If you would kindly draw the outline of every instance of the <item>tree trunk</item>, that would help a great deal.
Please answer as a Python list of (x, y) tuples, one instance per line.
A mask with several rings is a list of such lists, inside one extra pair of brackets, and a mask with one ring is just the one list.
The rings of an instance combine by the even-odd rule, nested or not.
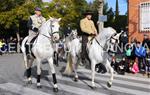
[[(103, 16), (103, 10), (104, 0), (99, 0), (99, 5), (98, 12), (99, 16), (98, 14), (99, 18), (101, 16)], [(104, 24), (101, 20), (100, 22), (99, 20), (98, 25), (99, 32), (102, 32), (100, 31), (104, 28)]]
[(20, 37), (19, 32), (16, 32), (17, 40), (17, 53), (21, 52), (20, 51)]

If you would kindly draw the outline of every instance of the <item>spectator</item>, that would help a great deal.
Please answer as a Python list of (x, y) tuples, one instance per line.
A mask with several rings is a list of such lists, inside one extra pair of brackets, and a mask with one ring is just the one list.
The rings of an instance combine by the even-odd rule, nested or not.
[(145, 58), (146, 66), (146, 72), (148, 73), (148, 77), (149, 77), (150, 65), (150, 40), (148, 35), (144, 34), (144, 38), (142, 44), (142, 46), (146, 48), (146, 60)]
[(131, 45), (132, 49), (131, 54), (131, 61), (133, 61), (134, 62), (136, 58), (135, 52), (136, 42), (137, 44), (137, 39), (135, 38), (131, 40)]
[(136, 60), (131, 68), (132, 73), (134, 73), (134, 74), (139, 72), (139, 70), (137, 62), (136, 63)]
[(126, 50), (126, 54), (125, 52), (126, 57), (127, 61), (126, 59), (127, 63), (127, 65), (126, 68), (127, 66), (126, 71), (129, 72), (130, 72), (129, 68), (133, 65), (134, 61), (132, 59), (132, 51), (133, 49), (130, 44), (129, 44)]
[(131, 70), (130, 68), (132, 68), (136, 58), (135, 51), (135, 47), (137, 42), (136, 38), (132, 38), (131, 40), (131, 44), (128, 45), (126, 52), (126, 54), (128, 66), (126, 70), (128, 72), (132, 71)]
[(129, 44), (126, 51), (126, 55), (127, 59), (131, 59), (132, 48), (130, 44)]
[(3, 53), (4, 46), (5, 44), (3, 39), (0, 39), (0, 55), (4, 54)]
[(150, 40), (148, 35), (144, 34), (144, 40), (143, 38), (142, 47), (143, 45), (146, 49), (147, 47), (150, 48), (150, 44), (149, 41), (150, 43), (149, 39)]
[(123, 59), (117, 64), (116, 65), (117, 69), (116, 70), (118, 74), (120, 74), (125, 75), (125, 71), (126, 71), (128, 66), (127, 65), (129, 64), (127, 64), (124, 56)]
[(139, 71), (142, 71), (143, 68), (145, 71), (145, 65), (146, 67), (145, 63), (146, 51), (146, 50), (141, 44), (140, 42), (137, 42), (135, 50), (135, 54), (138, 59), (138, 63)]
[[(124, 45), (122, 46), (125, 47), (128, 42), (128, 39), (127, 32), (125, 31), (121, 34), (120, 39), (120, 46)], [(125, 51), (124, 49), (123, 52)]]

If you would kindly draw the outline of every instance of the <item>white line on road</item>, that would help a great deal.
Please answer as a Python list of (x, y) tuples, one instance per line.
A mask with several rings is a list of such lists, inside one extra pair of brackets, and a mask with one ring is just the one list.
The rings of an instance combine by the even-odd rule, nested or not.
[(0, 84), (0, 88), (4, 90), (8, 91), (22, 95), (51, 95), (46, 93), (45, 93), (41, 91), (32, 89), (30, 88), (24, 87), (20, 85), (12, 83), (3, 83), (5, 84)]

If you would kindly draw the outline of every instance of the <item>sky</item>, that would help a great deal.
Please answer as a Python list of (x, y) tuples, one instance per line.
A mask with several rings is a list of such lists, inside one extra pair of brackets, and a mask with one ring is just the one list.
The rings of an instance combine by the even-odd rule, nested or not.
[[(127, 11), (127, 5), (126, 0), (118, 0), (119, 4), (119, 13), (120, 15), (124, 15)], [(113, 8), (113, 12), (114, 10), (115, 12), (116, 0), (106, 0), (106, 1), (108, 4), (108, 6)], [(87, 2), (93, 2), (95, 0), (87, 0)]]
[[(120, 15), (124, 15), (127, 11), (127, 5), (126, 0), (118, 0), (119, 4), (119, 13)], [(106, 1), (108, 4), (108, 6), (113, 8), (113, 11), (115, 11), (115, 8), (116, 0), (106, 0)], [(88, 2), (93, 2), (95, 0), (85, 0)], [(50, 0), (42, 0), (45, 1), (52, 1)]]

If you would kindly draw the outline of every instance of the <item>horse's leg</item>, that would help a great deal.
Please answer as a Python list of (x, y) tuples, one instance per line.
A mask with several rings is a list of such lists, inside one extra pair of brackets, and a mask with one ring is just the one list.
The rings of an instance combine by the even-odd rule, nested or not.
[(110, 78), (111, 79), (107, 82), (107, 86), (110, 87), (111, 87), (114, 75), (114, 71), (110, 64), (110, 63), (107, 59), (106, 61), (106, 65), (105, 65), (107, 69), (107, 71), (109, 71), (111, 75)]
[(26, 72), (27, 76), (28, 84), (32, 84), (31, 73), (31, 67), (34, 60), (35, 59), (29, 59), (31, 60), (27, 59), (26, 60), (27, 63), (24, 65), (28, 66), (26, 68)]
[(26, 54), (23, 54), (24, 62), (25, 69), (27, 69), (27, 58)]
[(74, 73), (75, 73), (74, 80), (75, 81), (77, 82), (78, 80), (77, 67), (77, 57), (75, 56), (70, 57), (72, 58), (72, 63), (73, 61), (72, 65)]
[(53, 58), (52, 57), (48, 59), (49, 64), (52, 74), (54, 86), (53, 90), (54, 92), (58, 92), (57, 79), (56, 78), (55, 69), (53, 63)]
[(40, 69), (41, 60), (38, 58), (36, 58), (37, 64), (37, 88), (41, 88), (40, 80), (41, 76), (41, 67)]
[(58, 52), (56, 50), (54, 53), (54, 64), (57, 66), (59, 66), (58, 61)]
[(95, 69), (96, 63), (93, 59), (91, 62), (91, 64), (92, 76), (92, 87), (96, 88), (94, 87), (96, 87), (95, 84), (94, 80), (95, 78)]

